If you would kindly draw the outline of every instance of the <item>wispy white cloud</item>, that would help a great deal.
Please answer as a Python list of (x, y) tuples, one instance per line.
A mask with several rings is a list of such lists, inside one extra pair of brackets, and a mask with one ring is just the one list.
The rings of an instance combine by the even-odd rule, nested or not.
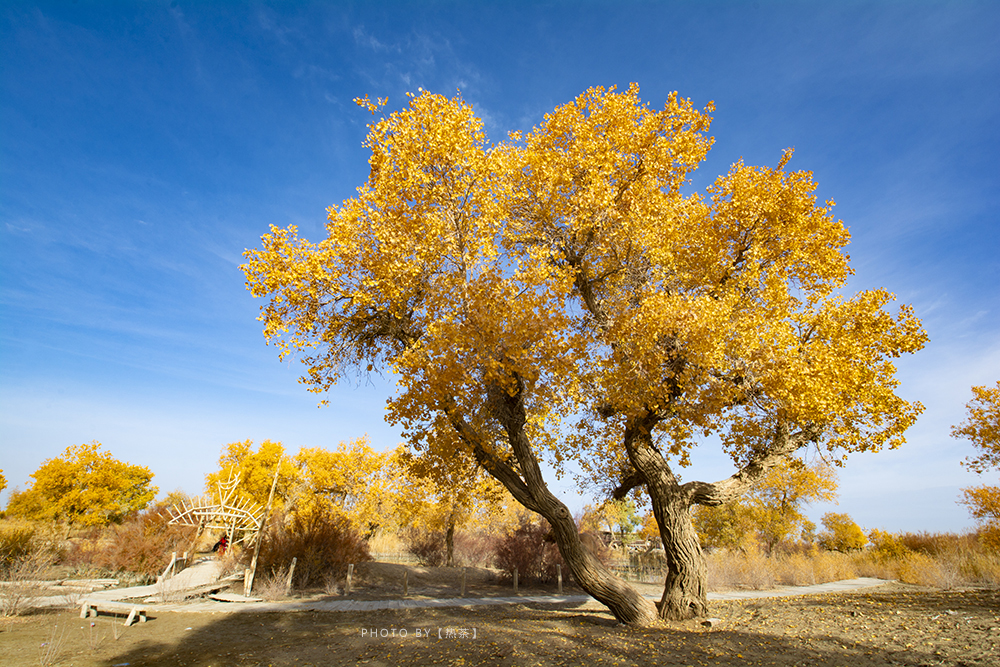
[(402, 47), (397, 44), (388, 44), (384, 43), (371, 34), (362, 26), (358, 26), (353, 29), (353, 35), (355, 43), (362, 47), (370, 49), (378, 53), (402, 53)]

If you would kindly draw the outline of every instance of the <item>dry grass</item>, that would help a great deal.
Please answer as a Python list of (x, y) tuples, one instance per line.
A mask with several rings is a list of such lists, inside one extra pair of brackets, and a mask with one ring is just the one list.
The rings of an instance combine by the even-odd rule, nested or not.
[(893, 535), (879, 531), (872, 531), (872, 546), (869, 550), (844, 553), (805, 548), (767, 556), (758, 551), (718, 551), (706, 555), (709, 590), (760, 589), (776, 585), (808, 585), (861, 577), (873, 577), (944, 589), (973, 585), (1000, 586), (1000, 555), (975, 535), (921, 534)]
[(7, 617), (17, 616), (33, 605), (33, 601), (42, 595), (44, 588), (40, 580), (52, 564), (53, 558), (51, 554), (41, 549), (37, 549), (25, 555), (4, 563), (0, 572), (0, 615)]
[(970, 585), (1000, 585), (1000, 556), (973, 550), (940, 553), (936, 555), (910, 551), (897, 556), (887, 558), (874, 553), (861, 554), (855, 557), (861, 575), (897, 580), (907, 583), (948, 589)]
[(767, 557), (757, 551), (741, 552), (720, 551), (707, 555), (706, 560), (708, 571), (708, 590), (726, 590), (738, 588), (748, 588), (758, 590), (770, 588), (775, 584), (776, 579)]
[(48, 641), (41, 644), (39, 648), (39, 664), (43, 666), (53, 665), (61, 659), (60, 655), (63, 649), (65, 642), (65, 627), (61, 630), (56, 626), (54, 626)]
[(99, 630), (95, 622), (90, 622), (88, 628), (80, 628), (84, 635), (85, 642), (92, 653), (98, 651), (107, 637), (107, 633)]
[(403, 539), (396, 534), (384, 530), (380, 530), (367, 540), (368, 548), (371, 553), (388, 554), (400, 553), (406, 551), (406, 545)]
[(0, 521), (0, 567), (6, 564), (11, 563), (28, 555), (37, 548), (36, 534), (37, 530), (35, 525), (26, 521), (5, 519)]
[(288, 594), (287, 583), (289, 571), (289, 566), (276, 568), (264, 575), (254, 587), (254, 595), (268, 601), (278, 601), (286, 598)]

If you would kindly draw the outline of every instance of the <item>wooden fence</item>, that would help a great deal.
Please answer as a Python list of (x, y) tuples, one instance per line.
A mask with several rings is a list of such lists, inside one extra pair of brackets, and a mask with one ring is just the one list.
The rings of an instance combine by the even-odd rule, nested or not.
[(406, 552), (371, 552), (370, 554), (373, 560), (377, 562), (414, 565), (419, 564), (419, 559), (413, 554)]

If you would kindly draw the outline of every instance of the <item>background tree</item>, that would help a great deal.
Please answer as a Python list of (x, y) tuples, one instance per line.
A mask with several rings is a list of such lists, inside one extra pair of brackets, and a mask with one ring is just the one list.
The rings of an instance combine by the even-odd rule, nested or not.
[(12, 492), (6, 512), (11, 516), (35, 520), (61, 521), (80, 526), (97, 526), (120, 522), (129, 515), (145, 508), (156, 495), (158, 489), (150, 484), (154, 474), (146, 467), (115, 460), (109, 452), (101, 451), (101, 443), (94, 441), (88, 444), (69, 446), (61, 456), (46, 460), (31, 476), (34, 481), (24, 492)]
[(642, 518), (642, 522), (639, 533), (642, 538), (646, 540), (659, 539), (659, 529), (656, 523), (655, 517), (651, 511), (647, 511)]
[(803, 508), (811, 502), (835, 500), (838, 480), (834, 468), (822, 462), (807, 464), (799, 459), (788, 459), (768, 471), (748, 493), (740, 499), (718, 507), (698, 506), (695, 510), (695, 523), (703, 546), (745, 550), (760, 545), (770, 554), (783, 542), (802, 538), (803, 532), (815, 530), (815, 526), (803, 513)]
[(301, 449), (294, 457), (288, 455), (280, 442), (264, 440), (257, 448), (251, 440), (227, 443), (220, 456), (218, 470), (206, 475), (206, 492), (215, 493), (219, 482), (225, 482), (233, 472), (241, 475), (236, 494), (263, 506), (267, 503), (276, 468), (280, 466), (273, 504), (273, 510), (306, 515), (317, 512), (329, 517), (344, 519), (353, 530), (368, 538), (382, 526), (389, 523), (394, 531), (398, 527), (395, 518), (399, 494), (405, 483), (405, 470), (397, 463), (398, 452), (377, 453), (371, 448), (369, 439), (365, 436), (346, 442), (341, 442), (332, 450), (317, 447)]
[(631, 497), (619, 500), (609, 499), (595, 506), (585, 504), (583, 516), (581, 520), (581, 530), (588, 530), (598, 532), (607, 531), (613, 538), (617, 533), (617, 539), (624, 543), (630, 535), (643, 525), (643, 519), (639, 516), (635, 501)]
[(705, 548), (748, 552), (759, 546), (760, 535), (753, 509), (748, 503), (734, 501), (718, 507), (698, 506), (693, 509), (693, 518), (701, 546)]
[[(980, 453), (977, 457), (967, 459), (964, 463), (971, 471), (981, 474), (989, 470), (1000, 470), (1000, 380), (995, 387), (978, 386), (971, 387), (974, 397), (967, 405), (968, 414), (966, 420), (952, 429), (952, 436), (970, 440)], [(963, 490), (963, 502), (968, 506), (973, 517), (982, 525), (984, 541), (993, 549), (1000, 550), (1000, 486), (983, 485)]]
[[(481, 122), (464, 101), (425, 93), (410, 99), (409, 107), (369, 126), (370, 176), (355, 198), (329, 210), (326, 239), (316, 244), (298, 238), (296, 228), (273, 228), (243, 266), (250, 290), (270, 301), (261, 309), (265, 335), (287, 354), (301, 354), (312, 391), (323, 392), (344, 375), (392, 366), (401, 389), (389, 402), (389, 419), (402, 424), (417, 453), (439, 446), (466, 450), (524, 506), (544, 516), (576, 581), (625, 623), (648, 624), (660, 617), (685, 618), (706, 612), (705, 566), (689, 515), (692, 504), (718, 505), (735, 499), (783, 459), (812, 443), (837, 453), (895, 447), (922, 407), (896, 397), (892, 357), (919, 349), (926, 338), (911, 310), (885, 311), (893, 295), (881, 290), (840, 298), (850, 271), (843, 249), (850, 235), (831, 213), (832, 202), (818, 206), (810, 173), (785, 171), (790, 152), (772, 169), (737, 164), (703, 196), (681, 190), (710, 147), (708, 114), (673, 94), (660, 111), (650, 110), (633, 86), (623, 93), (595, 88), (549, 114), (533, 132), (487, 147)], [(637, 485), (647, 489), (663, 541), (669, 570), (662, 600), (655, 606), (608, 570), (584, 548), (569, 510), (548, 488), (538, 461), (547, 454), (556, 466), (570, 458), (615, 484), (619, 499)], [(695, 430), (719, 433), (738, 473), (717, 483), (679, 482), (670, 465), (686, 463)], [(456, 437), (434, 439), (449, 428)]]
[(422, 456), (415, 456), (409, 451), (399, 452), (399, 462), (405, 468), (408, 479), (405, 506), (400, 507), (400, 518), (412, 525), (431, 531), (444, 532), (445, 566), (455, 565), (454, 547), (456, 531), (474, 522), (499, 524), (504, 523), (503, 511), (511, 499), (505, 488), (486, 474), (469, 453), (458, 449), (452, 457), (444, 458), (434, 455), (441, 451), (437, 449)]
[(842, 513), (828, 513), (823, 516), (821, 521), (826, 530), (818, 536), (821, 546), (829, 550), (844, 552), (862, 549), (868, 543), (868, 539), (862, 530), (849, 515)]
[(334, 450), (319, 448), (303, 448), (294, 458), (300, 484), (296, 492), (296, 504), (300, 512), (320, 504), (327, 505), (326, 510), (347, 519), (352, 528), (368, 539), (383, 527), (395, 532), (399, 526), (398, 515), (403, 495), (408, 484), (406, 467), (399, 462), (400, 451), (377, 452), (372, 449), (368, 437), (364, 436), (347, 442), (340, 442)]
[(280, 510), (290, 499), (299, 482), (299, 473), (291, 458), (287, 456), (281, 443), (264, 440), (255, 451), (253, 440), (232, 442), (224, 446), (219, 459), (219, 469), (206, 475), (205, 482), (206, 493), (212, 495), (218, 493), (218, 484), (227, 482), (231, 474), (239, 474), (239, 483), (236, 490), (238, 496), (254, 502), (263, 507), (267, 505), (276, 467), (281, 465), (272, 508)]

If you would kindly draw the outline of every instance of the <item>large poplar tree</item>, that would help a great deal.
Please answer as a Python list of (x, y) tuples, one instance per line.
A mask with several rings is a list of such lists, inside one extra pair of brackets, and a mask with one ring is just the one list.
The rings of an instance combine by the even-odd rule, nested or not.
[(102, 443), (94, 442), (67, 447), (63, 455), (46, 460), (31, 476), (34, 480), (23, 492), (15, 490), (11, 495), (6, 514), (33, 520), (65, 522), (72, 525), (98, 526), (122, 522), (126, 517), (143, 509), (155, 498), (158, 488), (151, 485), (153, 474), (148, 467), (131, 464), (117, 460), (109, 452), (101, 451)]
[[(262, 309), (265, 336), (305, 363), (304, 382), (320, 394), (344, 376), (391, 368), (400, 386), (388, 403), (389, 419), (402, 424), (414, 447), (441, 456), (464, 448), (524, 506), (546, 517), (575, 580), (623, 622), (639, 624), (706, 613), (704, 560), (689, 514), (693, 504), (718, 505), (736, 498), (775, 465), (810, 444), (838, 454), (897, 446), (922, 407), (897, 397), (892, 357), (919, 349), (927, 338), (909, 307), (886, 311), (894, 295), (879, 289), (846, 297), (848, 231), (831, 213), (833, 203), (817, 204), (811, 173), (788, 171), (789, 150), (774, 168), (736, 164), (704, 193), (686, 192), (689, 176), (708, 152), (711, 105), (702, 112), (674, 93), (658, 111), (641, 102), (635, 85), (624, 92), (595, 88), (553, 111), (531, 132), (488, 145), (481, 121), (467, 102), (426, 93), (411, 97), (408, 106), (369, 126), (370, 176), (354, 197), (328, 210), (327, 238), (315, 243), (299, 238), (295, 227), (271, 229), (244, 268), (252, 294), (269, 299)], [(588, 471), (614, 481), (618, 497), (638, 486), (648, 492), (666, 551), (669, 570), (662, 600), (655, 605), (606, 569), (581, 543), (569, 509), (547, 488), (539, 462), (546, 457), (556, 464), (576, 458)], [(716, 434), (738, 471), (722, 481), (681, 483), (675, 472), (702, 432)], [(364, 99), (359, 102), (377, 114), (380, 107)]]

